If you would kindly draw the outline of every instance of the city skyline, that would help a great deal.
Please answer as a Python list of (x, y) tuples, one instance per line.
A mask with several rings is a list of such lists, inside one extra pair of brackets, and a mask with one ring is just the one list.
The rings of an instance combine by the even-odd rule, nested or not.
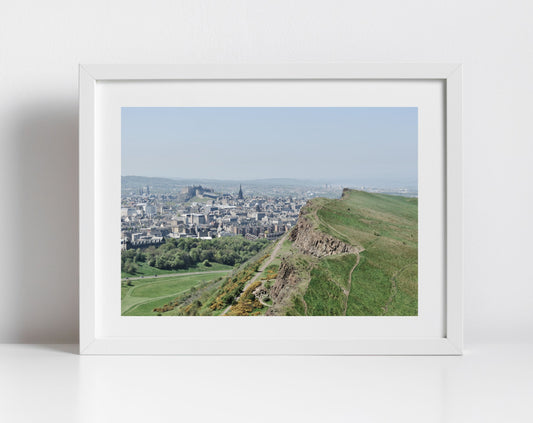
[(418, 125), (418, 108), (314, 108), (122, 108), (122, 176), (131, 175), (190, 180), (222, 180), (239, 181), (269, 179), (289, 179), (385, 185), (417, 185)]

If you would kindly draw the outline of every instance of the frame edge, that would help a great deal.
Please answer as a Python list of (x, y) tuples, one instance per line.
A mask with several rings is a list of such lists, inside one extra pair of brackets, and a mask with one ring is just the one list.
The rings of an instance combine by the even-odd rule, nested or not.
[(446, 236), (446, 273), (447, 287), (446, 291), (447, 311), (447, 338), (462, 355), (463, 347), (463, 203), (463, 184), (462, 175), (463, 171), (462, 152), (462, 65), (457, 65), (450, 73), (446, 80)]
[(79, 320), (79, 351), (82, 355), (96, 339), (95, 326), (95, 227), (94, 214), (95, 192), (94, 175), (95, 177), (94, 160), (95, 114), (96, 79), (80, 64), (79, 69), (79, 169), (78, 181), (79, 195), (78, 203), (79, 211)]
[(96, 80), (168, 80), (172, 79), (189, 80), (205, 79), (210, 80), (233, 79), (286, 79), (299, 80), (320, 79), (445, 79), (457, 68), (458, 64), (442, 63), (370, 63), (303, 63), (271, 64), (145, 64), (138, 65), (124, 64), (109, 65), (95, 64), (86, 64), (81, 66)]

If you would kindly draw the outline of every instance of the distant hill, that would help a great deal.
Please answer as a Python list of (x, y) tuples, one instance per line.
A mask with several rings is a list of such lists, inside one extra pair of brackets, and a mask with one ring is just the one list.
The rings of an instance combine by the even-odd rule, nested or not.
[(150, 187), (151, 192), (156, 193), (163, 193), (180, 191), (184, 187), (196, 185), (201, 185), (205, 187), (210, 187), (220, 192), (232, 192), (235, 188), (244, 185), (248, 191), (260, 192), (266, 188), (281, 187), (288, 189), (292, 188), (315, 187), (321, 185), (317, 182), (296, 179), (280, 178), (260, 179), (252, 180), (226, 180), (204, 179), (169, 178), (136, 176), (121, 176), (121, 182), (122, 192), (137, 191), (141, 188)]
[(172, 179), (166, 178), (155, 177), (135, 176), (121, 176), (121, 185), (122, 191), (131, 190), (129, 189), (137, 190), (144, 187), (149, 186), (152, 191), (155, 192), (161, 191), (162, 192), (169, 192), (178, 189), (184, 185)]
[[(121, 177), (122, 187), (122, 191), (135, 190), (149, 186), (152, 192), (168, 192), (175, 191), (187, 186), (200, 185), (213, 188), (221, 192), (230, 192), (241, 185), (249, 191), (260, 192), (268, 188), (279, 187), (298, 190), (324, 188), (325, 185), (335, 185), (339, 190), (336, 194), (337, 197), (340, 193), (340, 186), (361, 187), (362, 181), (352, 183), (337, 181), (315, 180), (288, 178), (276, 178), (254, 179), (231, 180), (200, 178), (184, 178), (172, 177), (166, 178), (128, 175)], [(398, 195), (413, 196), (417, 196), (417, 184), (400, 185), (390, 184), (366, 184), (365, 191), (374, 191)]]
[(186, 178), (172, 177), (168, 178), (128, 175), (121, 177), (123, 184), (140, 185), (138, 186), (149, 184), (174, 185), (183, 186), (183, 185), (204, 184), (233, 184), (276, 185), (291, 185), (300, 186), (319, 185), (325, 183), (321, 181), (304, 180), (302, 179), (280, 178), (252, 179), (233, 180), (201, 178)]

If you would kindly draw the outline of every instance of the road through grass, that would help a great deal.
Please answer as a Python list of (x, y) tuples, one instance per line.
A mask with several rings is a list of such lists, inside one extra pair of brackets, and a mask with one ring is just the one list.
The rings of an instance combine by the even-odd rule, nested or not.
[(132, 280), (162, 275), (169, 276), (191, 273), (203, 272), (221, 270), (231, 270), (232, 266), (216, 263), (211, 263), (206, 267), (203, 263), (199, 263), (187, 269), (181, 270), (165, 270), (150, 266), (145, 262), (141, 262), (139, 263), (135, 263), (137, 267), (137, 272), (133, 274), (122, 271), (121, 275), (122, 281), (127, 279)]

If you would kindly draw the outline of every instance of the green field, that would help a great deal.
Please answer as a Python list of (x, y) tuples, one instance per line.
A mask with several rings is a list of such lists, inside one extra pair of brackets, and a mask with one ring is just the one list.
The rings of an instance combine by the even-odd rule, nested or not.
[(180, 294), (190, 291), (191, 289), (224, 276), (228, 273), (228, 269), (216, 271), (211, 270), (198, 274), (190, 275), (186, 273), (178, 276), (147, 278), (129, 281), (123, 281), (121, 287), (122, 315), (127, 316), (142, 316), (159, 315), (152, 309), (165, 305)]
[(211, 266), (206, 266), (201, 263), (196, 264), (196, 265), (184, 270), (169, 270), (159, 269), (155, 267), (149, 266), (145, 261), (136, 263), (138, 269), (136, 273), (134, 274), (129, 273), (122, 271), (121, 274), (122, 279), (129, 278), (135, 278), (143, 276), (150, 276), (180, 273), (186, 273), (207, 271), (216, 270), (231, 270), (232, 266), (216, 263), (211, 263), (210, 262)]

